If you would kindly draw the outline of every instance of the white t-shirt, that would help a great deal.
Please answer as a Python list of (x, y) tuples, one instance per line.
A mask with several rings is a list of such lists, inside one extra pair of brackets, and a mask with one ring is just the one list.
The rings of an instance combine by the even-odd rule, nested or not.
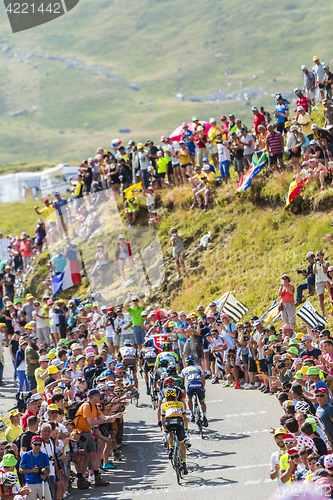
[[(270, 461), (270, 468), (271, 472), (275, 471), (275, 464), (280, 463), (280, 460), (281, 454), (279, 450), (273, 453), (272, 453)], [(280, 470), (278, 471), (277, 480), (277, 487), (278, 489), (285, 485), (283, 484), (280, 478)]]
[[(173, 153), (175, 153), (180, 150), (180, 148), (179, 144), (175, 141), (170, 145), (168, 145), (168, 150)], [(180, 158), (179, 158), (172, 156), (172, 164), (175, 165), (179, 164), (180, 162)]]
[(96, 327), (99, 328), (100, 328), (103, 323), (103, 315), (101, 313), (97, 312), (96, 311), (93, 315), (93, 322), (96, 323)]
[[(36, 312), (34, 310), (33, 317), (36, 323), (36, 327), (39, 328), (44, 328), (48, 327), (48, 323), (46, 319), (41, 318), (37, 317)], [(43, 315), (43, 312), (41, 307), (39, 310), (39, 315)]]
[(217, 143), (218, 156), (219, 162), (228, 161), (230, 161), (230, 157), (229, 152), (225, 145), (221, 143)]
[(247, 133), (245, 137), (242, 136), (240, 140), (243, 143), (252, 141), (252, 144), (249, 146), (244, 145), (244, 155), (248, 155), (253, 153), (254, 151), (254, 142), (253, 138), (251, 134)]
[(155, 195), (150, 193), (147, 193), (146, 205), (149, 206), (154, 205), (155, 203)]
[(59, 325), (59, 315), (56, 313), (51, 309), (50, 308), (49, 313), (50, 325), (54, 326)]

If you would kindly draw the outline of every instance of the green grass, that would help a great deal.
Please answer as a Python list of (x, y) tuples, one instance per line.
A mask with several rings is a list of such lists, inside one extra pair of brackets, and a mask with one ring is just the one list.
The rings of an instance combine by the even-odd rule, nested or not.
[[(241, 6), (223, 0), (215, 4), (204, 0), (197, 2), (184, 1), (138, 0), (135, 6), (116, 0), (109, 2), (98, 0), (89, 3), (82, 1), (68, 14), (52, 22), (24, 32), (12, 34), (2, 4), (0, 22), (3, 45), (9, 45), (12, 49), (1, 56), (0, 83), (0, 109), (2, 113), (0, 154), (0, 163), (44, 161), (57, 162), (77, 162), (101, 145), (107, 147), (112, 138), (119, 136), (118, 129), (126, 126), (132, 130), (131, 137), (124, 135), (120, 138), (127, 142), (130, 137), (141, 141), (149, 136), (157, 142), (162, 133), (169, 133), (184, 120), (189, 120), (194, 113), (205, 119), (234, 111), (250, 126), (252, 119), (250, 107), (244, 105), (243, 100), (218, 103), (177, 102), (176, 93), (206, 95), (220, 88), (228, 92), (247, 87), (260, 88), (269, 92), (253, 104), (262, 104), (270, 111), (275, 103), (269, 94), (278, 91), (291, 91), (297, 85), (302, 86), (301, 63), (312, 65), (312, 57), (316, 52), (325, 63), (330, 61), (329, 47), (333, 37), (330, 22), (333, 6), (327, 2), (315, 4), (309, 0), (297, 1), (282, 0), (278, 5), (259, 0)], [(67, 69), (67, 62), (37, 58), (25, 59), (27, 52), (73, 58), (88, 65), (96, 65), (119, 75), (124, 79), (120, 82), (81, 68)], [(13, 118), (9, 112), (27, 108), (28, 114)], [(140, 91), (129, 90), (128, 83), (134, 81), (140, 82)], [(35, 112), (30, 111), (34, 105), (38, 108)]]

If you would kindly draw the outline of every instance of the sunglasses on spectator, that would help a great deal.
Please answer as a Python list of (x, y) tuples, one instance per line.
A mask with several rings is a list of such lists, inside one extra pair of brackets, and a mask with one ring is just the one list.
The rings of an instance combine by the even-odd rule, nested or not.
[(238, 326), (237, 329), (243, 329), (243, 327), (242, 326)]
[(33, 444), (33, 446), (41, 446), (41, 442), (36, 442), (31, 444)]
[(171, 315), (172, 318), (177, 318), (177, 315)]
[(321, 398), (326, 396), (326, 394), (317, 394), (316, 396), (317, 398)]
[(299, 454), (294, 454), (296, 455), (291, 455), (290, 458), (293, 459), (299, 458)]
[(58, 411), (54, 410), (51, 410), (47, 412), (50, 414), (58, 414)]

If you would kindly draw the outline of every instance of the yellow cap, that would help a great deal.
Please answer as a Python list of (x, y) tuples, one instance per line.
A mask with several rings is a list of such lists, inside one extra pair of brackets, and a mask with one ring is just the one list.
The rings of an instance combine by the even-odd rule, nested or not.
[(48, 374), (55, 374), (59, 372), (58, 368), (55, 366), (53, 365), (49, 367), (48, 370)]
[(98, 307), (99, 306), (98, 302), (94, 302), (92, 306), (94, 307)]
[(0, 329), (2, 327), (6, 327), (6, 324), (4, 323), (0, 323)]
[(303, 365), (299, 371), (300, 373), (306, 375), (308, 371), (308, 368), (310, 367), (304, 366)]
[(296, 337), (297, 340), (301, 340), (302, 339), (304, 334), (302, 333), (296, 333), (295, 339)]
[(51, 362), (56, 356), (57, 355), (53, 352), (49, 352), (47, 355), (47, 356), (50, 360)]
[(314, 57), (313, 55), (313, 60), (314, 62), (320, 59), (319, 58), (319, 57), (315, 55)]
[(58, 407), (56, 404), (50, 404), (47, 408), (47, 410), (58, 411), (59, 408)]
[(138, 144), (137, 145), (137, 149), (139, 149), (144, 148), (144, 145), (140, 143)]
[(21, 413), (16, 409), (14, 409), (9, 412), (9, 417), (18, 416), (16, 415), (21, 415)]
[(29, 299), (33, 299), (33, 295), (29, 293), (29, 294), (26, 295), (26, 299), (29, 300)]
[(291, 126), (291, 122), (290, 121), (286, 121), (284, 124), (284, 127), (288, 127)]
[(32, 330), (33, 328), (31, 324), (29, 323), (27, 323), (24, 327), (25, 329), (29, 329)]

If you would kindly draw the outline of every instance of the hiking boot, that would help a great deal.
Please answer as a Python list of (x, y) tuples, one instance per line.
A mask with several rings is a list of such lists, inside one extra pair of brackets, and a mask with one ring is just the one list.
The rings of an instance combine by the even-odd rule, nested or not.
[(111, 484), (107, 481), (103, 480), (101, 476), (97, 476), (95, 479), (95, 486), (108, 486), (106, 485)]
[(88, 489), (90, 485), (90, 482), (88, 481), (83, 477), (81, 478), (79, 478), (77, 482), (77, 488), (80, 489)]

